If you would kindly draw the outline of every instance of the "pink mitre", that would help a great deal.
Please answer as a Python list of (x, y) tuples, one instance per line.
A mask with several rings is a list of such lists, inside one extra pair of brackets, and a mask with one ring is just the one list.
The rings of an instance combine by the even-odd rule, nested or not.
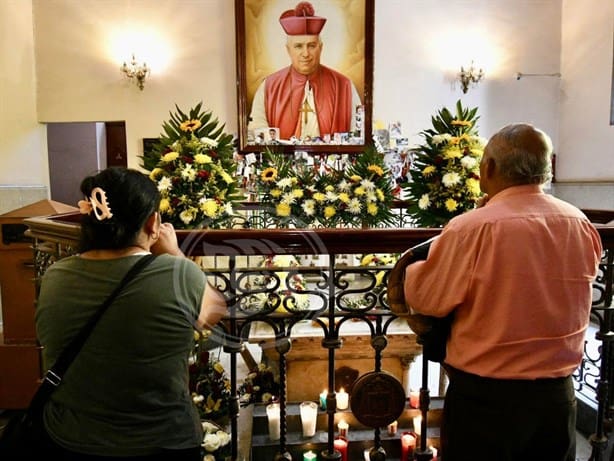
[(326, 22), (326, 18), (315, 16), (315, 11), (313, 5), (308, 2), (301, 2), (293, 9), (287, 10), (281, 14), (279, 20), (282, 27), (287, 35), (319, 35), (323, 27)]

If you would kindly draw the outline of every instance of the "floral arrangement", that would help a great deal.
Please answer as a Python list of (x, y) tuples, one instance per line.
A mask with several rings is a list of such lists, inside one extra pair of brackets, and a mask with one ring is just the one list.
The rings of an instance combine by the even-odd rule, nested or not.
[(220, 428), (217, 424), (207, 421), (203, 421), (202, 423), (204, 437), (203, 439), (202, 448), (204, 452), (203, 461), (225, 461), (231, 454), (231, 446), (230, 444), (231, 438), (230, 434)]
[[(258, 310), (275, 307), (275, 312), (288, 312), (286, 306), (293, 310), (304, 310), (308, 309), (310, 304), (308, 295), (299, 293), (306, 290), (303, 276), (297, 273), (292, 275), (287, 271), (275, 271), (276, 276), (279, 278), (279, 284), (276, 278), (268, 274), (264, 275), (259, 275), (253, 278), (250, 283), (255, 289), (251, 295), (247, 298), (245, 306), (246, 310)], [(290, 268), (299, 266), (297, 259), (292, 255), (271, 255), (264, 258), (259, 267), (274, 270), (277, 268)], [(278, 283), (277, 289), (272, 291)]]
[(212, 119), (212, 112), (201, 112), (202, 102), (185, 113), (176, 106), (176, 113), (170, 113), (170, 119), (162, 124), (164, 132), (155, 145), (153, 151), (143, 156), (143, 167), (150, 171), (150, 177), (156, 184), (161, 195), (160, 211), (164, 220), (172, 223), (176, 228), (184, 228), (221, 227), (233, 214), (233, 202), (242, 199), (235, 178), (236, 164), (233, 159), (233, 137), (223, 133), (224, 125), (220, 126), (217, 119)]
[(238, 390), (240, 398), (240, 405), (243, 407), (253, 403), (270, 403), (279, 398), (280, 385), (272, 369), (261, 362), (257, 367), (248, 374)]
[(194, 332), (197, 339), (195, 343), (195, 349), (192, 362), (189, 368), (189, 386), (193, 402), (199, 413), (200, 418), (204, 420), (225, 421), (229, 416), (230, 400), (231, 396), (230, 389), (230, 383), (223, 366), (219, 360), (215, 360), (208, 351), (204, 350), (203, 344), (206, 339), (200, 333)]
[(391, 204), (394, 198), (388, 170), (384, 163), (383, 158), (372, 146), (363, 153), (353, 158), (353, 162), (343, 171), (333, 169), (329, 172), (321, 173), (306, 165), (294, 164), (289, 157), (269, 151), (265, 152), (264, 165), (257, 182), (263, 205), (269, 209), (281, 228), (292, 225), (299, 227), (334, 227), (339, 226), (360, 227), (386, 224), (392, 220)]
[(446, 107), (441, 110), (432, 119), (433, 129), (428, 129), (420, 133), (424, 138), (425, 143), (413, 150), (415, 157), (410, 171), (411, 181), (402, 185), (408, 199), (412, 201), (408, 210), (420, 227), (439, 227), (445, 225), (451, 218), (475, 207), (477, 201), (481, 194), (479, 183), (479, 166), (486, 140), (478, 136), (476, 127), (477, 115), (477, 108), (469, 109), (463, 108), (459, 99), (456, 105), (456, 113), (452, 114)]

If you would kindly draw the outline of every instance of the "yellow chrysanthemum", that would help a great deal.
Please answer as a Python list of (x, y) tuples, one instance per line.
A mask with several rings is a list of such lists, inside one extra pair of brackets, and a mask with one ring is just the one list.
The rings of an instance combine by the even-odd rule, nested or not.
[(460, 158), (463, 156), (463, 152), (456, 146), (450, 146), (444, 150), (444, 158), (449, 159)]
[(149, 175), (150, 179), (155, 180), (157, 179), (158, 175), (164, 171), (163, 169), (156, 167), (151, 171)]
[(377, 197), (379, 201), (384, 201), (385, 199), (385, 195), (382, 190), (378, 188), (375, 192), (376, 192)]
[(358, 175), (352, 175), (350, 178), (351, 181), (356, 182), (360, 182), (362, 179), (362, 177)]
[(376, 165), (369, 165), (367, 168), (368, 171), (370, 171), (379, 176), (383, 176), (384, 172), (382, 168), (380, 166)]
[(278, 175), (277, 169), (276, 169), (272, 167), (268, 167), (263, 170), (261, 174), (261, 180), (265, 182), (274, 182)]
[(215, 217), (219, 207), (216, 201), (211, 199), (212, 200), (207, 200), (202, 203), (201, 205), (201, 209), (206, 216), (211, 217)]
[(448, 198), (445, 202), (445, 206), (448, 211), (451, 212), (455, 211), (458, 207), (458, 205), (457, 201), (451, 198)]
[(328, 185), (325, 187), (325, 191), (330, 192), (334, 191), (334, 186), (330, 185)]
[(329, 219), (336, 215), (336, 208), (332, 206), (326, 206), (324, 210), (324, 215), (326, 219)]
[(200, 153), (194, 156), (194, 163), (199, 164), (205, 164), (210, 163), (212, 162), (212, 158), (208, 155)]
[(293, 189), (292, 191), (292, 195), (296, 198), (302, 198), (304, 195), (304, 191), (301, 189)]
[(170, 209), (170, 201), (166, 198), (162, 198), (160, 201), (159, 210), (162, 214)]
[(175, 160), (179, 157), (179, 153), (177, 152), (169, 152), (162, 156), (161, 160), (166, 163), (167, 163), (171, 162)]
[(326, 199), (326, 195), (320, 192), (317, 192), (313, 194), (313, 199), (318, 202), (322, 202)]
[(422, 173), (425, 177), (429, 176), (436, 171), (436, 170), (435, 166), (431, 165), (427, 165), (423, 170)]
[(466, 185), (468, 190), (472, 195), (477, 196), (481, 193), (480, 185), (479, 180), (478, 180), (474, 178), (470, 178), (466, 180)]
[(374, 203), (368, 203), (367, 206), (367, 211), (370, 215), (374, 216), (377, 215), (378, 211), (378, 208), (376, 204)]
[(354, 189), (354, 194), (357, 196), (361, 196), (365, 194), (366, 193), (365, 189), (361, 186), (358, 187)]
[(180, 124), (180, 129), (185, 132), (193, 132), (199, 128), (202, 124), (199, 120), (194, 119), (190, 120), (186, 120)]
[(340, 193), (339, 193), (338, 197), (341, 202), (344, 203), (349, 203), (350, 199), (349, 194), (344, 192)]
[(282, 191), (279, 189), (272, 189), (270, 193), (272, 197), (277, 198), (281, 196), (282, 195)]
[(276, 212), (278, 216), (286, 217), (290, 215), (291, 213), (291, 206), (285, 203), (278, 203), (276, 207)]

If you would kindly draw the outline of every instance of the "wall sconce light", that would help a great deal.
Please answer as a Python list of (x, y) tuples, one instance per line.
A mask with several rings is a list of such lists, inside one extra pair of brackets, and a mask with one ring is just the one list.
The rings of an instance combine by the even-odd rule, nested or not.
[(476, 84), (484, 78), (484, 73), (481, 68), (476, 70), (472, 60), (470, 67), (466, 70), (462, 65), (460, 72), (458, 76), (462, 86), (463, 93), (467, 93), (470, 84)]
[(119, 70), (126, 75), (126, 77), (132, 80), (133, 79), (140, 90), (143, 90), (146, 77), (147, 77), (150, 71), (148, 67), (145, 62), (138, 64), (134, 54), (132, 54), (132, 60), (129, 66), (125, 61)]

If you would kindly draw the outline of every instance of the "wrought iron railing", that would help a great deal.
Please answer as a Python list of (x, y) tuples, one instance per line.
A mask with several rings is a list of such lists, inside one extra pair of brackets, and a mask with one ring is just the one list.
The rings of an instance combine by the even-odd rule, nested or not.
[[(255, 323), (265, 322), (272, 331), (271, 339), (278, 357), (280, 383), (280, 418), (282, 422), (278, 449), (280, 457), (288, 459), (291, 450), (288, 445), (288, 429), (285, 425), (287, 405), (287, 358), (292, 346), (293, 332), (301, 322), (306, 320), (319, 331), (320, 344), (327, 356), (327, 442), (321, 458), (336, 459), (333, 447), (336, 408), (335, 375), (337, 359), (344, 340), (343, 328), (353, 322), (360, 322), (366, 327), (372, 352), (372, 371), (382, 371), (382, 359), (386, 358), (391, 329), (397, 317), (389, 311), (386, 296), (386, 281), (392, 264), (363, 266), (358, 263), (364, 254), (397, 254), (438, 234), (440, 229), (403, 228), (385, 229), (253, 229), (254, 219), (270, 219), (262, 210), (251, 210), (244, 222), (250, 223), (237, 229), (215, 230), (177, 231), (179, 242), (186, 255), (200, 259), (205, 271), (228, 300), (229, 314), (223, 324), (224, 333), (220, 339), (224, 349), (230, 356), (230, 385), (233, 398), (230, 424), (232, 435), (232, 460), (238, 457), (238, 397), (237, 358), (250, 336), (250, 330)], [(611, 340), (614, 336), (612, 320), (612, 293), (614, 241), (614, 226), (602, 226), (599, 231), (606, 250), (595, 287), (597, 293), (593, 315), (599, 322), (597, 338), (601, 343), (601, 356), (586, 356), (576, 375), (579, 392), (594, 391), (599, 407), (595, 435), (592, 440), (597, 459), (607, 443), (605, 422), (612, 416), (610, 386), (613, 372)], [(47, 218), (31, 218), (26, 221), (33, 239), (38, 280), (48, 265), (74, 251), (79, 233), (76, 215), (63, 215)], [(414, 336), (409, 331), (405, 361), (410, 363), (420, 351)], [(379, 427), (373, 427), (373, 449), (381, 449), (382, 439)], [(286, 255), (284, 262), (271, 265), (261, 264), (272, 255)], [(399, 217), (407, 218), (401, 211)]]

